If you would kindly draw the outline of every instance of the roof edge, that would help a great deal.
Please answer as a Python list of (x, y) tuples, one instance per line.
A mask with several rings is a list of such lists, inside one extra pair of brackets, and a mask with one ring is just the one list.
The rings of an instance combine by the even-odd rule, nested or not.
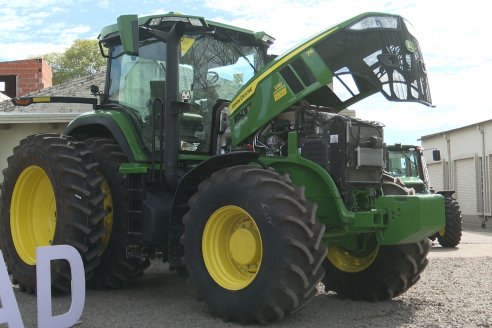
[(80, 115), (82, 113), (34, 113), (12, 112), (0, 112), (0, 124), (19, 124), (42, 123), (68, 123)]

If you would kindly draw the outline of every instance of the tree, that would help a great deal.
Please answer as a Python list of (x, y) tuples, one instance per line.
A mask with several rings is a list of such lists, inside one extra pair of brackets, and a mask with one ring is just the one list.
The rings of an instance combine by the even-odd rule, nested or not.
[(49, 53), (35, 57), (44, 59), (52, 66), (53, 74), (53, 85), (65, 82), (71, 79), (95, 74), (105, 70), (106, 64), (105, 58), (101, 56), (99, 46), (97, 40), (86, 40), (81, 39), (75, 40), (72, 45), (62, 53)]

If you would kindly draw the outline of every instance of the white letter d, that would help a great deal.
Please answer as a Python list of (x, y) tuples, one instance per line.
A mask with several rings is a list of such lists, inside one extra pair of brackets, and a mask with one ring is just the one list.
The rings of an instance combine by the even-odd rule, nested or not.
[[(83, 263), (80, 255), (74, 247), (66, 245), (56, 245), (56, 246), (37, 247), (37, 265), (36, 269), (37, 281), (37, 301), (38, 323), (38, 328), (61, 328), (70, 327), (77, 323), (81, 316), (83, 311), (85, 300), (85, 276)], [(52, 315), (51, 282), (51, 276), (50, 261), (59, 259), (68, 260), (71, 271), (71, 276), (72, 280), (71, 287), (71, 292), (72, 300), (70, 309), (67, 313), (55, 316)]]

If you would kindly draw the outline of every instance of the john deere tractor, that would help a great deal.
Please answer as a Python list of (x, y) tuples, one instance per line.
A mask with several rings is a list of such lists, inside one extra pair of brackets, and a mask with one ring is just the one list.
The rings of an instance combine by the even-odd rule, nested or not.
[[(400, 179), (405, 186), (409, 188), (413, 188), (415, 192), (424, 194), (435, 193), (442, 194), (445, 198), (445, 226), (429, 238), (433, 240), (437, 239), (442, 247), (455, 247), (460, 243), (462, 232), (462, 219), (460, 207), (457, 200), (453, 197), (454, 191), (452, 190), (436, 191), (431, 187), (430, 180), (424, 155), (424, 149), (419, 146), (396, 144), (387, 146), (386, 170), (394, 177)], [(440, 160), (440, 151), (434, 148), (432, 151), (433, 160)]]
[[(38, 134), (27, 137), (15, 148), (4, 174), (1, 205), (1, 248), (16, 284), (31, 292), (35, 286), (35, 247), (63, 244), (73, 245), (83, 257), (88, 284), (98, 287), (121, 287), (140, 276), (153, 258), (159, 258), (187, 277), (212, 313), (227, 320), (264, 323), (278, 320), (300, 309), (314, 297), (319, 281), (342, 297), (360, 300), (386, 300), (400, 295), (416, 283), (427, 264), (428, 236), (444, 226), (444, 196), (437, 194), (410, 195), (404, 186), (384, 172), (383, 125), (338, 114), (341, 110), (379, 91), (390, 101), (411, 101), (429, 105), (431, 101), (423, 58), (416, 38), (409, 32), (407, 22), (400, 16), (378, 13), (365, 13), (323, 31), (278, 57), (266, 54), (274, 39), (266, 33), (247, 30), (193, 16), (171, 13), (146, 17), (120, 16), (117, 24), (103, 28), (99, 37), (102, 55), (107, 58), (107, 76), (104, 91), (92, 86), (93, 98), (21, 98), (13, 101), (20, 105), (43, 102), (91, 102), (95, 109), (73, 120), (62, 134)], [(65, 292), (71, 284), (66, 264), (62, 261), (53, 265), (52, 288)]]

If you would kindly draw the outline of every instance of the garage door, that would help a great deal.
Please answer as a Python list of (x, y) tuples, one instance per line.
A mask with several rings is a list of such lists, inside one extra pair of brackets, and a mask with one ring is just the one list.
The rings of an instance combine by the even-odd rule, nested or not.
[(443, 171), (443, 165), (440, 161), (435, 163), (428, 163), (427, 166), (430, 180), (430, 184), (432, 188), (436, 191), (443, 190), (445, 189), (443, 181), (444, 174)]
[(461, 208), (462, 214), (469, 215), (478, 215), (477, 206), (477, 173), (475, 161), (475, 158), (468, 158), (466, 159), (455, 160), (455, 185), (456, 195)]

